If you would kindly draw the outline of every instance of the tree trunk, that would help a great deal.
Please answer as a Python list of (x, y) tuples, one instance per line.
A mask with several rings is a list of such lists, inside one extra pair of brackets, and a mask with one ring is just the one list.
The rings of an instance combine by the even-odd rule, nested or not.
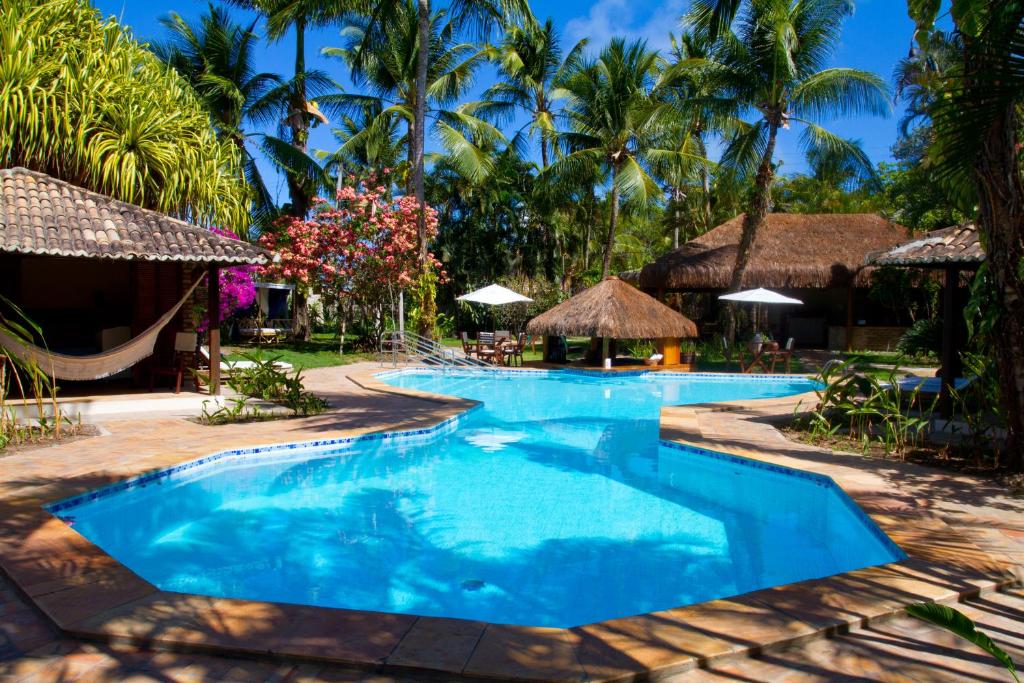
[(583, 248), (583, 272), (585, 273), (589, 270), (590, 262), (590, 246), (594, 221), (596, 220), (596, 197), (592, 184), (589, 191), (589, 206), (585, 223), (585, 228)]
[[(296, 84), (291, 97), (289, 123), (291, 129), (292, 145), (304, 153), (308, 150), (308, 120), (306, 116), (306, 90), (303, 76), (305, 72), (304, 47), (304, 22), (300, 20), (295, 23), (296, 41), (295, 72)], [(293, 298), (293, 308), (292, 333), (294, 339), (306, 341), (311, 340), (311, 331), (307, 293), (296, 287)], [(308, 213), (310, 200), (301, 180), (292, 173), (285, 173), (291, 204), (291, 215), (304, 220)]]
[(614, 250), (615, 240), (619, 214), (619, 191), (616, 183), (619, 173), (619, 165), (615, 164), (612, 168), (611, 188), (610, 197), (610, 214), (609, 227), (606, 240), (603, 264), (602, 269), (602, 279), (610, 275), (612, 255)]
[[(769, 210), (771, 195), (771, 185), (774, 177), (773, 158), (778, 129), (777, 124), (769, 123), (769, 131), (767, 144), (755, 178), (754, 196), (750, 206), (745, 215), (735, 264), (730, 281), (729, 292), (738, 291), (742, 286), (744, 276), (752, 254), (757, 234)], [(735, 341), (736, 331), (735, 305), (730, 303), (727, 307), (727, 325), (726, 334), (730, 342)]]
[(710, 175), (706, 166), (702, 164), (701, 174), (703, 194), (704, 223), (703, 230), (707, 231), (711, 229), (712, 217)]
[(424, 176), (425, 172), (424, 163), (427, 94), (426, 96), (429, 53), (430, 31), (430, 0), (417, 0), (418, 12), (418, 47), (416, 76), (415, 137), (412, 143), (414, 147), (414, 162), (413, 167), (415, 195), (420, 208), (417, 227), (419, 265), (421, 270), (421, 280), (419, 288), (420, 300), (419, 333), (429, 338), (433, 336), (436, 316), (436, 303), (434, 299), (433, 274), (429, 257), (429, 248), (426, 224), (426, 210)]
[(673, 187), (674, 214), (673, 229), (673, 249), (679, 249), (679, 244), (680, 230), (682, 219), (679, 203), (682, 197), (682, 191), (677, 187)]
[(540, 148), (542, 160), (542, 169), (546, 169), (549, 164), (548, 142), (541, 134), (540, 143)]
[(994, 282), (997, 299), (994, 305), (1000, 313), (994, 336), (994, 345), (1000, 385), (1001, 403), (1007, 419), (1008, 434), (1007, 453), (1009, 465), (1019, 471), (1024, 469), (1024, 282), (1021, 277), (1021, 270), (1024, 266), (1024, 191), (1018, 157), (1018, 122), (1015, 107), (1012, 103), (990, 126), (986, 133), (975, 167), (975, 181), (978, 191), (980, 220), (979, 229), (986, 247), (988, 266)]

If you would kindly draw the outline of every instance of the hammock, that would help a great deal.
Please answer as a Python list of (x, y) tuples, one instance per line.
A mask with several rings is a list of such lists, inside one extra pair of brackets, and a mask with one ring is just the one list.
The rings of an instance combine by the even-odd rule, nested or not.
[(80, 381), (100, 379), (117, 373), (152, 355), (159, 334), (173, 318), (203, 280), (198, 278), (179, 301), (150, 327), (133, 339), (104, 352), (86, 356), (75, 356), (51, 352), (46, 349), (9, 335), (0, 328), (0, 350), (29, 364), (35, 364), (46, 374), (57, 379)]

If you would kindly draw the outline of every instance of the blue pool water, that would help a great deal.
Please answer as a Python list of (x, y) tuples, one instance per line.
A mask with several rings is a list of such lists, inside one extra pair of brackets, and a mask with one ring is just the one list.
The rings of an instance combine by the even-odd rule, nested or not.
[(657, 418), (661, 405), (789, 395), (813, 388), (807, 379), (722, 379), (665, 375), (598, 377), (566, 373), (455, 373), (413, 371), (387, 375), (390, 384), (480, 400), (484, 404), (439, 433), (231, 456), (60, 510), (79, 532), (161, 589), (208, 595), (562, 627), (673, 607), (892, 561), (902, 555), (828, 478), (761, 469), (746, 461), (660, 444)]

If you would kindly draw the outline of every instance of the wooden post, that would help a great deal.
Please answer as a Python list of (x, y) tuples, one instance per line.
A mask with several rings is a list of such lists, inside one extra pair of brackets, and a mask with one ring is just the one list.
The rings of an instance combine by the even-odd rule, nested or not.
[(846, 328), (845, 351), (852, 351), (852, 343), (854, 324), (854, 312), (855, 290), (852, 281), (847, 290), (847, 317)]
[(208, 269), (208, 305), (210, 369), (210, 395), (219, 395), (221, 379), (220, 372), (220, 356), (221, 352), (220, 325), (221, 314), (220, 303), (219, 266), (210, 265)]
[(601, 337), (601, 356), (599, 364), (602, 368), (604, 364), (604, 360), (608, 357), (610, 345), (610, 337)]
[(659, 338), (656, 343), (658, 352), (664, 356), (660, 364), (667, 366), (674, 366), (680, 364), (680, 343), (678, 338)]
[(945, 282), (943, 292), (943, 318), (941, 360), (941, 389), (939, 406), (941, 416), (948, 419), (953, 413), (953, 401), (951, 391), (955, 385), (955, 380), (960, 373), (959, 354), (957, 332), (956, 296), (959, 280), (959, 270), (954, 266), (946, 266), (945, 271)]

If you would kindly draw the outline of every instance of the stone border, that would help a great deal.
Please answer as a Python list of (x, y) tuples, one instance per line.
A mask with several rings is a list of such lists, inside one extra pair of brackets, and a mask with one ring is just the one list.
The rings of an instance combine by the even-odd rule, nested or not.
[[(901, 613), (907, 604), (928, 600), (953, 602), (1015, 582), (1010, 560), (985, 552), (931, 514), (892, 512), (879, 503), (879, 493), (852, 476), (831, 477), (907, 555), (906, 560), (679, 608), (565, 629), (502, 625), (454, 619), (216, 598), (161, 591), (126, 568), (39, 506), (47, 501), (25, 501), (3, 505), (3, 514), (35, 529), (29, 536), (2, 538), (7, 549), (0, 560), (7, 575), (66, 634), (80, 638), (156, 648), (193, 650), (235, 655), (317, 660), (368, 670), (510, 680), (618, 681), (660, 677), (729, 658), (787, 646)], [(782, 454), (723, 445), (720, 438), (706, 434), (702, 423), (708, 416), (727, 412), (742, 416), (784, 416), (816, 396), (812, 393), (793, 397), (662, 408), (662, 439), (687, 447), (729, 454), (793, 470)], [(422, 431), (441, 429), (477, 403), (387, 385), (371, 375), (351, 379), (364, 388), (445, 403), (441, 418)], [(830, 477), (828, 464), (808, 463), (807, 471)], [(251, 450), (223, 451), (221, 457)]]

